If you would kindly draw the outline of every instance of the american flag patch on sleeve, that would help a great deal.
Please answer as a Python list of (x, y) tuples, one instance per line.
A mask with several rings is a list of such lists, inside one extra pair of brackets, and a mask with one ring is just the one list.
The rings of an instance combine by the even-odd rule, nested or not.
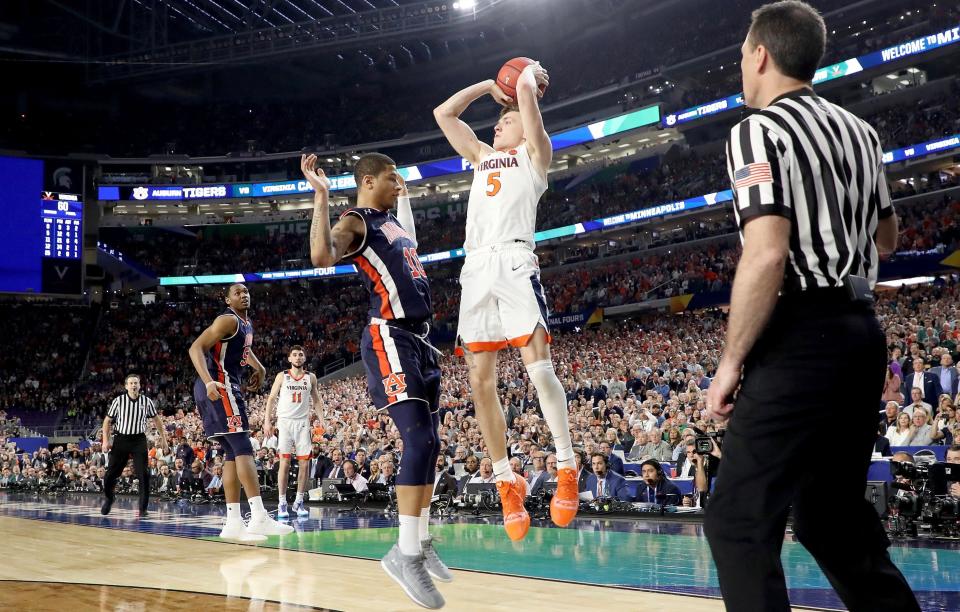
[(734, 173), (734, 189), (740, 189), (763, 184), (773, 184), (770, 162), (757, 162), (749, 164), (738, 169)]

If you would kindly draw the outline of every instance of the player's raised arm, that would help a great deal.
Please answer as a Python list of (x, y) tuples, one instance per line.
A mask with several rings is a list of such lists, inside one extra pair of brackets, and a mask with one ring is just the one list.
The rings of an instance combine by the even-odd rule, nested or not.
[(278, 400), (283, 380), (283, 371), (276, 376), (266, 403), (264, 418), (261, 428), (265, 439), (269, 438), (272, 432), (272, 420), (273, 410)]
[(314, 205), (314, 213), (311, 226), (310, 241), (311, 262), (314, 266), (327, 267), (334, 265), (347, 253), (352, 242), (362, 239), (364, 230), (362, 221), (350, 215), (342, 219), (331, 229), (329, 215), (329, 196), (330, 182), (323, 170), (317, 167), (317, 155), (301, 156), (301, 169), (305, 178), (315, 190)]
[(216, 400), (219, 396), (218, 388), (224, 388), (224, 384), (213, 380), (207, 368), (205, 355), (219, 341), (236, 333), (239, 323), (234, 316), (221, 315), (215, 319), (213, 323), (202, 332), (189, 348), (188, 353), (198, 375), (205, 384), (208, 397), (212, 400)]
[(544, 126), (538, 102), (539, 96), (539, 86), (549, 84), (549, 77), (545, 69), (538, 62), (528, 65), (522, 72), (517, 83), (517, 103), (523, 126), (527, 148), (536, 166), (541, 172), (546, 173), (552, 160), (552, 144)]
[(513, 102), (496, 84), (494, 80), (488, 79), (463, 89), (455, 94), (442, 104), (434, 109), (434, 116), (438, 125), (454, 149), (463, 157), (472, 164), (476, 163), (482, 155), (485, 148), (489, 149), (488, 145), (481, 143), (471, 128), (459, 118), (469, 105), (484, 95), (489, 94), (500, 104), (507, 105)]
[(408, 192), (404, 179), (398, 173), (397, 177), (401, 188), (397, 201), (397, 218), (404, 230), (408, 233), (415, 244), (417, 243), (414, 217)]

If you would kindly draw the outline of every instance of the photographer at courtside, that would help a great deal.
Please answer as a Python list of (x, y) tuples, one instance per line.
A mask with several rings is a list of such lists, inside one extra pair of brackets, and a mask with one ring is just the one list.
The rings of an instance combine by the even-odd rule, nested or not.
[[(795, 537), (811, 553), (849, 610), (910, 612), (920, 609), (911, 589), (887, 552), (890, 543), (873, 505), (864, 498), (887, 362), (886, 338), (873, 309), (880, 250), (890, 254), (897, 246), (898, 224), (883, 170), (883, 152), (875, 130), (866, 122), (815, 94), (811, 85), (826, 48), (826, 29), (820, 13), (802, 1), (786, 0), (757, 8), (742, 48), (741, 68), (745, 106), (759, 110), (732, 128), (726, 147), (736, 218), (743, 246), (733, 286), (724, 352), (708, 390), (706, 416), (729, 423), (723, 442), (723, 460), (703, 524), (717, 568), (720, 590), (728, 610), (787, 611), (791, 609), (780, 554), (791, 507)], [(822, 425), (834, 418), (841, 405), (849, 422), (846, 439), (830, 446), (832, 478), (825, 491), (822, 462), (811, 460), (823, 452)]]

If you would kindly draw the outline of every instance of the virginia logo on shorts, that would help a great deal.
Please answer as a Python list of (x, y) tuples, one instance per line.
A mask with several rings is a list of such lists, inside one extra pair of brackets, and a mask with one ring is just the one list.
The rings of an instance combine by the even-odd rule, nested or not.
[(392, 373), (383, 379), (383, 383), (386, 395), (392, 397), (404, 392), (406, 390), (407, 386), (405, 382), (405, 374), (401, 373)]

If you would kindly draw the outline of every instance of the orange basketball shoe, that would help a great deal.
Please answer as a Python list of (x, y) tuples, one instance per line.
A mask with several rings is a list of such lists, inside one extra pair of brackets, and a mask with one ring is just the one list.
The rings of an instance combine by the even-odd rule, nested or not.
[(520, 541), (526, 536), (530, 525), (530, 517), (524, 506), (524, 501), (527, 494), (527, 483), (523, 478), (515, 476), (513, 482), (505, 481), (497, 481), (496, 486), (500, 497), (503, 510), (505, 530), (512, 541)]
[(577, 513), (579, 505), (578, 496), (578, 483), (576, 470), (572, 468), (562, 468), (558, 470), (557, 490), (551, 500), (550, 507), (551, 519), (558, 527), (565, 527), (573, 520)]

